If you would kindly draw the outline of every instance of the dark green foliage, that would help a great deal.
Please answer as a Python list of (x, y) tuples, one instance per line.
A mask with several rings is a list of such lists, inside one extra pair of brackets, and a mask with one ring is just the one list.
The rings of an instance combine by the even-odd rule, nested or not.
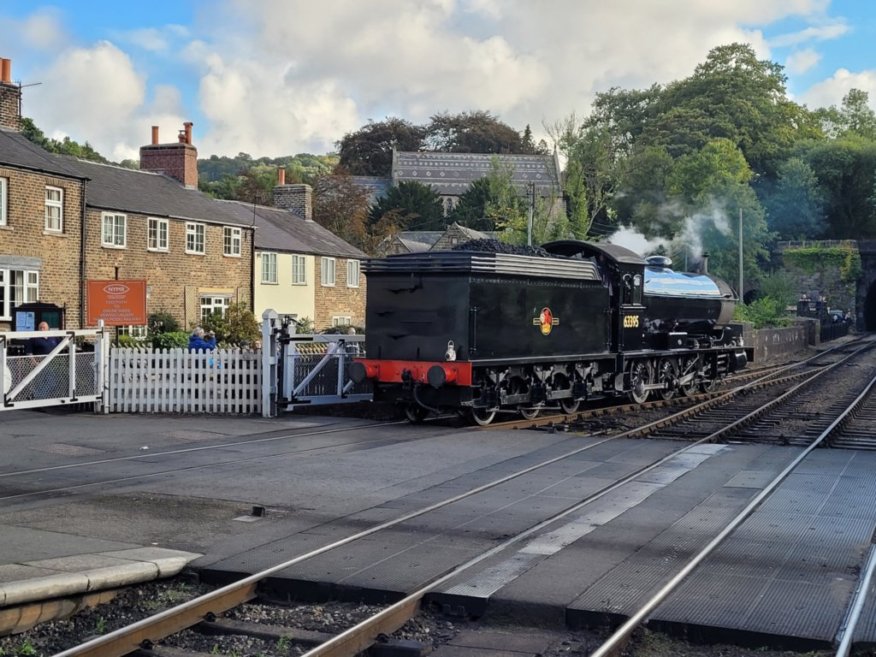
[(790, 325), (792, 318), (786, 310), (785, 305), (782, 301), (769, 296), (764, 296), (748, 304), (738, 304), (735, 311), (734, 319), (751, 322), (755, 329), (767, 327), (781, 327)]
[(81, 159), (102, 163), (108, 163), (109, 161), (92, 148), (88, 142), (81, 144), (65, 136), (62, 140), (49, 138), (35, 125), (32, 119), (22, 116), (21, 124), (23, 136), (44, 149), (52, 153), (71, 156)]
[(169, 313), (164, 311), (149, 314), (147, 321), (148, 329), (148, 333), (152, 335), (160, 333), (174, 332), (179, 331), (180, 327), (179, 323), (174, 316)]
[(356, 132), (346, 134), (338, 143), (340, 159), (339, 164), (345, 171), (352, 175), (383, 176), (387, 177), (391, 174), (393, 149), (401, 151), (418, 151), (422, 149), (426, 131), (424, 127), (415, 125), (403, 119), (390, 117), (380, 122), (371, 121)]
[(776, 232), (780, 239), (799, 240), (816, 238), (824, 232), (825, 228), (823, 209), (824, 205), (824, 197), (813, 169), (801, 158), (793, 156), (778, 166), (778, 180), (773, 187), (771, 193), (765, 195), (765, 204), (768, 214), (768, 222), (770, 229)]
[(216, 335), (217, 344), (221, 347), (249, 347), (255, 344), (261, 337), (260, 327), (252, 312), (245, 303), (236, 303), (230, 305), (226, 308), (224, 316), (218, 311), (202, 321), (201, 325), (205, 331), (211, 331)]
[(474, 181), (459, 198), (456, 205), (448, 216), (448, 223), (456, 223), (479, 231), (491, 231), (495, 229), (494, 222), (487, 217), (487, 208), (491, 198), (489, 178), (484, 177)]
[(443, 204), (438, 194), (430, 187), (414, 181), (405, 181), (394, 187), (372, 207), (369, 215), (370, 225), (376, 225), (386, 216), (391, 215), (395, 218), (399, 229), (404, 230), (444, 230), (446, 226)]
[(504, 154), (507, 153), (530, 153), (535, 151), (530, 133), (528, 143), (523, 135), (488, 112), (480, 111), (473, 111), (451, 115), (446, 113), (433, 115), (426, 129), (425, 140), (429, 150), (445, 152)]
[(151, 336), (152, 347), (156, 349), (170, 349), (187, 348), (189, 339), (189, 333), (182, 331), (168, 332), (155, 334)]

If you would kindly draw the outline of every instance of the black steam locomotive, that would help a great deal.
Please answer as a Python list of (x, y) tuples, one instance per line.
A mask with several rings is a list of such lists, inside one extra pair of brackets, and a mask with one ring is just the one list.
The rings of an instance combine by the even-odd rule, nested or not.
[(479, 425), (489, 424), (499, 412), (513, 411), (532, 418), (544, 407), (559, 406), (564, 412), (574, 412), (582, 401), (622, 394), (641, 404), (652, 394), (665, 398), (712, 388), (718, 379), (745, 366), (747, 359), (739, 326), (730, 324), (736, 301), (727, 283), (705, 274), (675, 273), (666, 257), (644, 259), (621, 246), (574, 241), (557, 241), (542, 246), (549, 257), (463, 250), (407, 254), (372, 260), (367, 265), (367, 358), (354, 361), (350, 374), (356, 382), (373, 381), (375, 400), (402, 403), (411, 422), (421, 420), (427, 413), (454, 410), (468, 413)]

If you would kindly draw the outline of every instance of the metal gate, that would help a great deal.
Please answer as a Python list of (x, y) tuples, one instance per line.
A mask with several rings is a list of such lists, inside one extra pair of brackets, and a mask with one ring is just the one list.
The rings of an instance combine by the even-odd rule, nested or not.
[[(109, 335), (103, 328), (99, 329), (0, 332), (0, 391), (2, 395), (1, 411), (64, 405), (76, 403), (101, 403), (109, 347)], [(58, 344), (46, 355), (21, 354), (27, 350), (28, 342), (36, 338), (59, 338)]]
[(367, 384), (356, 384), (349, 378), (349, 365), (355, 357), (364, 357), (365, 336), (336, 334), (316, 335), (296, 334), (293, 320), (286, 316), (280, 317), (271, 309), (263, 314), (262, 414), (266, 417), (276, 416), (280, 412), (293, 410), (297, 407), (330, 404), (339, 404), (372, 400), (372, 395)]

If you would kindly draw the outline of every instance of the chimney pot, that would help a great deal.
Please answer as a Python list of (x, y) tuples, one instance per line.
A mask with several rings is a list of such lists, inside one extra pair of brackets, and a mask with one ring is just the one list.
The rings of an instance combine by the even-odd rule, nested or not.
[(155, 145), (159, 144), (159, 126), (151, 126), (151, 145)]
[(285, 185), (285, 168), (282, 167), (278, 169), (278, 185)]
[(192, 144), (192, 130), (193, 122), (184, 122), (184, 126), (185, 142), (187, 144)]
[(3, 58), (0, 61), (0, 82), (8, 84), (11, 84), (11, 59)]

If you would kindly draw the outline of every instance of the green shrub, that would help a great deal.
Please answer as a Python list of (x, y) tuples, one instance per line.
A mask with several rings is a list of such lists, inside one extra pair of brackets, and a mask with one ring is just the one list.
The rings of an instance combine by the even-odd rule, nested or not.
[(156, 349), (164, 349), (187, 348), (189, 339), (189, 333), (182, 331), (160, 333), (152, 335), (152, 346)]
[(751, 322), (755, 329), (767, 327), (782, 327), (790, 325), (792, 319), (788, 315), (781, 300), (766, 296), (756, 300), (749, 304), (740, 304), (736, 306), (734, 319)]
[(250, 346), (260, 339), (261, 335), (260, 327), (251, 310), (243, 303), (236, 303), (228, 306), (225, 310), (224, 317), (219, 310), (203, 320), (200, 325), (207, 331), (214, 331), (216, 338), (217, 344), (223, 347), (228, 346)]
[(116, 345), (122, 348), (144, 348), (150, 346), (145, 338), (140, 338), (125, 334), (122, 334), (117, 336)]
[(160, 311), (149, 315), (147, 322), (149, 334), (178, 332), (181, 329), (179, 323), (174, 316), (164, 311)]

